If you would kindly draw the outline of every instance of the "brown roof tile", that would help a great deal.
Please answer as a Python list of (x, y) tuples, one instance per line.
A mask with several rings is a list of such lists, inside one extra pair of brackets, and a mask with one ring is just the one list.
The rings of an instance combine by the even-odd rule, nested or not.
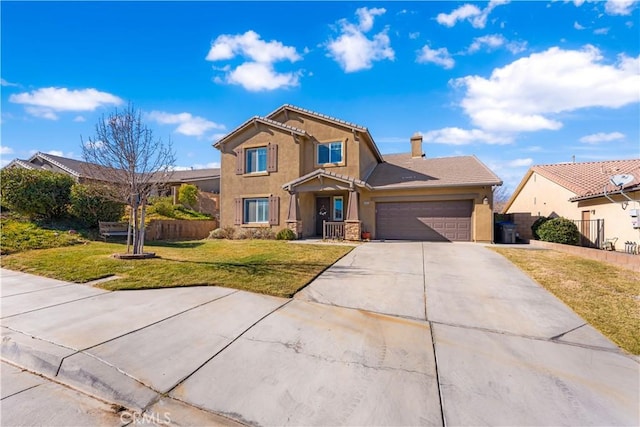
[(367, 181), (373, 188), (419, 188), (461, 186), (494, 185), (501, 185), (502, 181), (486, 166), (474, 156), (465, 156), (438, 158), (412, 158), (408, 152), (404, 154), (384, 155), (385, 162), (378, 165)]
[(594, 162), (576, 163), (567, 163), (543, 165), (534, 165), (531, 170), (571, 191), (579, 198), (603, 194), (606, 185), (607, 192), (617, 190), (610, 182), (610, 176), (620, 174), (633, 174), (636, 179), (624, 187), (628, 188), (640, 185), (640, 159), (629, 159), (627, 160), (618, 160)]

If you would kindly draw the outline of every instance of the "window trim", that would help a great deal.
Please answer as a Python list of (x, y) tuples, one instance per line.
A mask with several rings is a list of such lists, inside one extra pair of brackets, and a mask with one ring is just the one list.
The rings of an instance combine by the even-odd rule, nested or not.
[[(265, 144), (265, 146), (261, 146), (251, 147), (244, 148), (244, 175), (263, 175), (268, 174), (269, 156), (268, 148)], [(264, 170), (248, 171), (249, 153), (252, 151), (258, 152), (258, 150), (264, 150), (265, 162), (265, 166)], [(258, 159), (258, 155), (256, 155), (256, 167), (259, 163)]]
[[(347, 138), (338, 138), (324, 141), (320, 141), (316, 142), (315, 147), (315, 151), (314, 155), (315, 159), (315, 165), (321, 167), (344, 166), (346, 163), (346, 148)], [(333, 162), (321, 163), (319, 160), (319, 147), (322, 145), (329, 145), (336, 143), (341, 143), (341, 161), (337, 162)], [(331, 147), (329, 147), (329, 151), (331, 154)]]
[[(344, 196), (333, 196), (332, 201), (332, 217), (334, 221), (344, 221)], [(336, 206), (336, 200), (341, 200), (342, 204), (342, 209), (340, 210), (341, 214), (341, 218), (337, 218), (336, 211), (337, 213)]]
[[(260, 225), (269, 224), (269, 218), (270, 210), (269, 201), (269, 197), (248, 197), (242, 199), (242, 225)], [(259, 200), (266, 202), (266, 220), (262, 221), (258, 221), (252, 222), (248, 221), (248, 214), (247, 203), (251, 201), (261, 201)], [(258, 219), (258, 208), (259, 204), (256, 202), (256, 219)]]

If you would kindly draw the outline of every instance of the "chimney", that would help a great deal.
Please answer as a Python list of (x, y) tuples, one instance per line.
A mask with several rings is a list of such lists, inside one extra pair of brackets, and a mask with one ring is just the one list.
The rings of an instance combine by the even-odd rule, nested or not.
[(422, 146), (423, 138), (421, 134), (417, 132), (410, 138), (411, 144), (411, 154), (412, 158), (417, 158), (424, 157), (425, 155), (422, 150)]

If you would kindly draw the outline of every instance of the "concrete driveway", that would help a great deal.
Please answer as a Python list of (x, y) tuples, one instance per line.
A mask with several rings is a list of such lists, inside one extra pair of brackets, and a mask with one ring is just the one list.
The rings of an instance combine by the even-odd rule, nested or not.
[(322, 425), (640, 425), (639, 388), (640, 366), (635, 358), (624, 354), (564, 305), (500, 256), (480, 245), (407, 242), (371, 243), (359, 246), (290, 300), (222, 288), (207, 287), (111, 292), (2, 270), (2, 359), (141, 413), (168, 414), (174, 424), (201, 424)]

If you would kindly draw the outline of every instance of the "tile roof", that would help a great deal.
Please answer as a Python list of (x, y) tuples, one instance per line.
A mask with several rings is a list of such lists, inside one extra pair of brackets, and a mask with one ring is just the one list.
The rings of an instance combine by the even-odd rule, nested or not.
[(447, 187), (457, 186), (501, 185), (502, 181), (485, 165), (476, 156), (465, 156), (438, 158), (412, 158), (410, 153), (384, 155), (385, 162), (378, 165), (370, 176), (367, 181), (375, 189)]
[(256, 122), (262, 123), (268, 126), (277, 128), (282, 130), (286, 132), (290, 132), (300, 136), (305, 136), (307, 135), (306, 131), (280, 122), (267, 117), (257, 116), (253, 116), (230, 132), (215, 143), (213, 144), (216, 148), (223, 144), (234, 135), (253, 123)]
[(346, 175), (338, 174), (334, 172), (328, 171), (324, 169), (317, 169), (309, 173), (291, 181), (283, 185), (282, 188), (286, 190), (290, 189), (296, 186), (320, 176), (335, 179), (342, 182), (351, 184), (352, 182), (355, 186), (362, 187), (371, 188), (367, 183), (361, 180)]
[(633, 174), (635, 178), (632, 182), (626, 185), (625, 188), (630, 188), (640, 185), (640, 159), (630, 159), (628, 160), (618, 160), (580, 163), (568, 163), (541, 165), (535, 165), (530, 170), (537, 173), (571, 191), (576, 194), (576, 198), (582, 198), (603, 195), (606, 186), (607, 193), (619, 189), (610, 183), (610, 176), (620, 174)]
[(286, 109), (317, 117), (318, 118), (348, 127), (356, 129), (362, 132), (368, 132), (367, 128), (363, 126), (350, 122), (320, 113), (310, 110), (299, 107), (289, 104), (285, 104), (283, 105), (266, 116), (268, 118), (272, 118), (280, 112)]

